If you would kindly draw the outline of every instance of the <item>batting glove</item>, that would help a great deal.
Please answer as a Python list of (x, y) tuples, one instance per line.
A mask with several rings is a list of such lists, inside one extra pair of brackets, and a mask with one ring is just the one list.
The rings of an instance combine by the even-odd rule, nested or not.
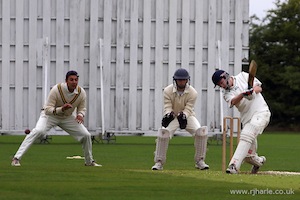
[(255, 92), (252, 91), (254, 91), (253, 88), (249, 88), (251, 89), (247, 89), (242, 93), (244, 98), (248, 99), (246, 100), (251, 100), (255, 98)]

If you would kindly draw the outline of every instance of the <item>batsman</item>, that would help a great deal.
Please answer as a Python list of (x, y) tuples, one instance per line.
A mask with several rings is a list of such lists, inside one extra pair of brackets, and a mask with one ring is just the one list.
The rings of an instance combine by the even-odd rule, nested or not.
[(162, 127), (158, 131), (158, 135), (156, 141), (156, 149), (154, 153), (154, 160), (155, 164), (152, 168), (152, 170), (163, 170), (163, 166), (166, 162), (166, 157), (169, 141), (173, 136), (175, 131), (179, 128), (184, 129), (194, 136), (194, 140), (195, 154), (194, 158), (195, 162), (195, 169), (205, 170), (210, 168), (205, 162), (207, 144), (208, 130), (206, 126), (201, 126), (195, 116), (194, 107), (197, 97), (197, 92), (190, 84), (190, 76), (187, 70), (181, 68), (176, 70), (173, 77), (173, 84), (168, 85), (164, 90), (164, 112), (162, 122)]
[(215, 71), (212, 77), (212, 80), (215, 85), (223, 88), (223, 96), (225, 100), (229, 105), (231, 107), (235, 106), (240, 113), (241, 121), (243, 128), (241, 132), (240, 140), (232, 158), (229, 163), (226, 173), (232, 174), (236, 174), (238, 173), (243, 162), (246, 162), (252, 165), (251, 172), (252, 174), (256, 174), (261, 166), (266, 162), (266, 156), (258, 156), (257, 151), (257, 137), (262, 133), (269, 123), (271, 114), (268, 106), (262, 94), (262, 83), (255, 77), (256, 65), (253, 61), (250, 66), (249, 73), (241, 72), (235, 76), (230, 76), (227, 72), (220, 70)]

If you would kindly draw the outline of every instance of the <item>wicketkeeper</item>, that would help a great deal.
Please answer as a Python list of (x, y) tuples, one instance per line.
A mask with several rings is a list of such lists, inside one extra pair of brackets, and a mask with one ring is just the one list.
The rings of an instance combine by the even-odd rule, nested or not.
[(173, 80), (173, 84), (171, 84), (164, 89), (164, 112), (162, 122), (162, 127), (158, 131), (158, 135), (156, 141), (156, 147), (154, 159), (155, 164), (152, 168), (152, 170), (162, 170), (164, 165), (166, 161), (166, 156), (170, 138), (172, 137), (175, 131), (179, 128), (184, 129), (194, 136), (194, 140), (195, 154), (194, 158), (195, 160), (195, 167), (202, 170), (209, 169), (209, 167), (205, 162), (207, 143), (208, 131), (206, 126), (201, 126), (195, 116), (194, 110), (194, 106), (197, 98), (197, 92), (190, 84), (190, 76), (186, 69), (180, 68), (174, 73)]
[(261, 93), (262, 91), (261, 82), (256, 78), (254, 78), (253, 88), (249, 88), (248, 83), (248, 78), (249, 74), (245, 72), (242, 72), (235, 76), (231, 76), (226, 72), (222, 70), (218, 70), (212, 75), (212, 80), (214, 84), (219, 86), (224, 89), (223, 94), (225, 100), (229, 105), (231, 107), (236, 106), (236, 107), (240, 113), (241, 120), (243, 127), (240, 137), (239, 143), (232, 158), (226, 171), (227, 173), (236, 174), (239, 170), (243, 161), (244, 161), (252, 165), (251, 173), (257, 173), (260, 167), (266, 162), (266, 158), (263, 156), (257, 156), (257, 137), (262, 133), (269, 123), (271, 114), (268, 106)]

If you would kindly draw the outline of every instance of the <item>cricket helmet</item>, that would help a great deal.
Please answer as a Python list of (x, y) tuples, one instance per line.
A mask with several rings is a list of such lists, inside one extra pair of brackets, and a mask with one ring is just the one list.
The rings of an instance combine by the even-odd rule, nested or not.
[(217, 86), (220, 80), (224, 78), (224, 79), (228, 80), (229, 76), (229, 75), (226, 71), (222, 70), (218, 70), (216, 71), (215, 71), (212, 77), (212, 81), (215, 85), (216, 86)]
[(182, 68), (180, 68), (176, 70), (173, 77), (173, 80), (188, 80), (190, 79), (190, 75), (189, 75), (188, 71)]

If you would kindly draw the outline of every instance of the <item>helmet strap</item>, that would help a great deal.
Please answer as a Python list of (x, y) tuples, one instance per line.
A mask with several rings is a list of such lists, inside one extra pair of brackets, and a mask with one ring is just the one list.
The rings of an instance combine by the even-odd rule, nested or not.
[(226, 80), (226, 86), (225, 90), (230, 90), (229, 79), (230, 78), (228, 74), (227, 73), (225, 77), (224, 77)]
[(182, 88), (177, 85), (176, 79), (173, 79), (173, 85), (174, 85), (176, 89), (185, 89), (183, 90), (188, 89), (190, 85), (190, 79), (188, 79), (187, 83), (186, 83), (184, 88), (182, 86)]

